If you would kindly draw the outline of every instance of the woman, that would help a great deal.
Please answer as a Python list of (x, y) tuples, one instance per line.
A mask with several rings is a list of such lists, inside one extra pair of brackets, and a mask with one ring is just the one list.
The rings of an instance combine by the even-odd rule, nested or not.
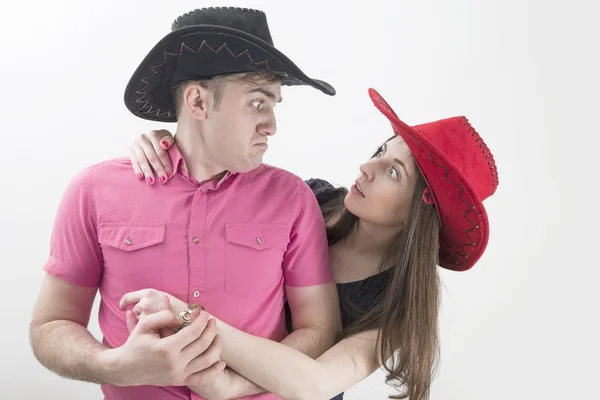
[[(338, 286), (344, 329), (343, 336), (337, 344), (316, 360), (283, 345), (239, 331), (218, 320), (217, 328), (222, 344), (221, 358), (230, 367), (254, 383), (285, 398), (327, 399), (357, 384), (383, 364), (387, 372), (387, 382), (404, 389), (397, 398), (428, 399), (432, 380), (437, 364), (438, 342), (439, 280), (436, 266), (458, 271), (470, 270), (486, 249), (489, 234), (487, 214), (482, 201), (494, 193), (499, 182), (493, 156), (479, 135), (462, 116), (411, 127), (402, 122), (379, 94), (371, 88), (369, 93), (374, 104), (390, 121), (395, 134), (383, 144), (370, 160), (360, 167), (360, 176), (350, 190), (335, 188), (324, 180), (312, 179), (308, 182), (319, 202), (327, 227), (331, 264)], [(146, 157), (155, 158), (153, 146), (133, 147), (132, 160), (136, 172), (140, 172), (138, 164), (148, 171), (149, 167)], [(186, 309), (186, 304), (174, 298), (171, 305), (174, 310)], [(153, 137), (154, 145), (158, 149), (160, 138)]]

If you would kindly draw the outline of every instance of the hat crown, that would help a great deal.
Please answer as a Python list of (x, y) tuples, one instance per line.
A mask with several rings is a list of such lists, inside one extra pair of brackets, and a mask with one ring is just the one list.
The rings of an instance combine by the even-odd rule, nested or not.
[(494, 157), (481, 137), (471, 125), (466, 117), (459, 116), (413, 126), (416, 131), (432, 143), (467, 180), (482, 201), (494, 194), (499, 182)]
[(173, 31), (191, 26), (208, 25), (225, 27), (238, 30), (252, 35), (274, 46), (268, 25), (266, 15), (263, 11), (253, 9), (234, 7), (208, 7), (195, 10), (184, 14), (178, 17), (172, 24), (171, 30)]

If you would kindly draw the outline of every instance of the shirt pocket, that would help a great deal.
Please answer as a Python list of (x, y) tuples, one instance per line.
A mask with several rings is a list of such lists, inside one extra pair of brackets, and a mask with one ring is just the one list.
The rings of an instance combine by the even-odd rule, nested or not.
[(269, 291), (279, 288), (283, 281), (283, 261), (289, 240), (289, 229), (286, 224), (274, 223), (230, 223), (225, 225), (225, 290), (232, 293), (243, 294), (261, 293), (266, 296)]
[(155, 288), (160, 290), (162, 286), (162, 273), (165, 232), (165, 223), (141, 223), (119, 222), (107, 222), (99, 224), (99, 242), (101, 246), (104, 263), (103, 282), (124, 291), (138, 290), (144, 288)]

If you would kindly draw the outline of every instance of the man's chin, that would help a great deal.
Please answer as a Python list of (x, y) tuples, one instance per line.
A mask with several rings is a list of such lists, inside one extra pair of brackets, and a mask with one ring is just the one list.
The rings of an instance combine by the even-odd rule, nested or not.
[(262, 163), (262, 155), (259, 157), (255, 157), (247, 161), (249, 162), (244, 165), (240, 165), (236, 166), (235, 171), (233, 168), (230, 172), (243, 173), (249, 172), (259, 167)]
[(260, 152), (262, 153), (256, 154), (249, 160), (249, 164), (250, 164), (252, 169), (254, 169), (261, 165), (263, 160), (264, 152)]

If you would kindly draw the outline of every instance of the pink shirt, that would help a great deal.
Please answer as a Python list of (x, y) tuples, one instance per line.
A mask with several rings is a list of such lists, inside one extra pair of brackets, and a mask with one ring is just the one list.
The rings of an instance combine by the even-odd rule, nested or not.
[[(325, 227), (316, 199), (304, 181), (289, 172), (263, 164), (249, 173), (229, 174), (219, 181), (199, 183), (187, 173), (183, 158), (177, 148), (170, 149), (175, 173), (167, 185), (151, 185), (135, 179), (130, 162), (125, 159), (110, 160), (84, 169), (69, 184), (58, 210), (52, 235), (49, 259), (44, 267), (45, 271), (72, 284), (98, 288), (101, 296), (99, 322), (107, 347), (119, 347), (128, 337), (125, 315), (118, 307), (122, 294), (145, 288), (153, 288), (167, 292), (187, 302), (201, 303), (211, 313), (233, 326), (252, 334), (279, 341), (287, 335), (284, 314), (284, 286), (308, 286), (334, 282), (329, 266)], [(200, 399), (186, 387), (116, 387), (103, 384), (102, 389), (107, 399)], [(245, 398), (260, 399), (279, 399), (271, 393)]]

